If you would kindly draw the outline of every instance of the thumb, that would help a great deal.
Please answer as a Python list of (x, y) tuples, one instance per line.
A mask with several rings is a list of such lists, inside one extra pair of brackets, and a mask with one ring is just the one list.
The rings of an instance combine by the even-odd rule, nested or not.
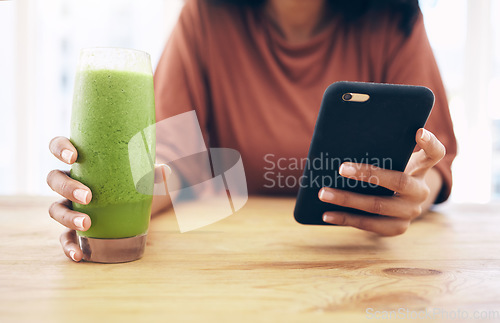
[(426, 172), (441, 160), (446, 154), (446, 150), (443, 144), (436, 138), (434, 134), (422, 128), (417, 131), (416, 138), (417, 143), (422, 149), (416, 153), (413, 153), (407, 168), (412, 176), (424, 176)]

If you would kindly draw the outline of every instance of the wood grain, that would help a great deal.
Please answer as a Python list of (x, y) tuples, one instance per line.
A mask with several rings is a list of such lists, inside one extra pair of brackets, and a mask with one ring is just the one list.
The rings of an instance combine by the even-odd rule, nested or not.
[(408, 315), (442, 311), (438, 321), (447, 321), (444, 312), (489, 315), (500, 322), (500, 205), (449, 205), (416, 221), (405, 235), (389, 238), (382, 238), (350, 228), (305, 226), (297, 224), (292, 217), (294, 199), (254, 197), (238, 213), (210, 226), (187, 233), (179, 233), (174, 214), (169, 212), (152, 220), (145, 257), (139, 261), (123, 264), (108, 265), (89, 263), (73, 263), (63, 255), (57, 239), (63, 228), (48, 217), (47, 209), (51, 199), (0, 198), (0, 321), (108, 321), (113, 320), (223, 322), (354, 322), (369, 319), (368, 309), (383, 311), (402, 311)]

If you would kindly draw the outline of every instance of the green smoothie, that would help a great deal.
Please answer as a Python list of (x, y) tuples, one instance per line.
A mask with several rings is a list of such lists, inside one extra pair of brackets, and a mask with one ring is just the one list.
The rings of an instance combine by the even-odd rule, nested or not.
[[(149, 188), (140, 192), (150, 191), (151, 195), (140, 194), (137, 190), (133, 179), (129, 158), (128, 143), (133, 136), (155, 123), (153, 79), (151, 74), (114, 70), (99, 69), (79, 71), (76, 76), (71, 125), (71, 140), (78, 152), (78, 158), (71, 170), (71, 177), (81, 182), (92, 190), (92, 201), (87, 205), (73, 203), (73, 209), (89, 215), (92, 221), (91, 228), (87, 231), (77, 233), (81, 236), (96, 238), (126, 238), (146, 233), (150, 217), (154, 176), (149, 163), (142, 163), (142, 167), (147, 168), (142, 172), (148, 174), (139, 182)], [(155, 144), (154, 131), (143, 133), (147, 156), (137, 156), (135, 157), (155, 161)]]

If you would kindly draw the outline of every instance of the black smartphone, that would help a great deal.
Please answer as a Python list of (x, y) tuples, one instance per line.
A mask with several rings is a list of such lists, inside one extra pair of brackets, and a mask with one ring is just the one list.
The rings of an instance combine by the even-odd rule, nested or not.
[(434, 96), (431, 90), (422, 86), (417, 86), (356, 82), (337, 82), (330, 85), (325, 91), (316, 124), (300, 184), (294, 212), (294, 216), (297, 222), (304, 224), (329, 225), (322, 220), (325, 211), (344, 211), (367, 214), (367, 212), (326, 203), (319, 200), (318, 194), (322, 186), (352, 191), (363, 194), (378, 195), (393, 195), (393, 191), (370, 183), (342, 177), (338, 172), (340, 165), (344, 162), (371, 164), (382, 168), (403, 171), (407, 164), (416, 144), (415, 139), (416, 131), (424, 126), (434, 103)]

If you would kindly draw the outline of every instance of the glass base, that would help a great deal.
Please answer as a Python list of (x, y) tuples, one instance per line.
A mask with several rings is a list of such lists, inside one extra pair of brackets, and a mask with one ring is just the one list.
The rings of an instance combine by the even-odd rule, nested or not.
[(85, 237), (83, 236), (78, 236), (79, 245), (83, 252), (83, 260), (92, 262), (103, 263), (118, 263), (134, 261), (141, 258), (144, 252), (146, 242), (147, 234), (126, 238), (106, 239)]

